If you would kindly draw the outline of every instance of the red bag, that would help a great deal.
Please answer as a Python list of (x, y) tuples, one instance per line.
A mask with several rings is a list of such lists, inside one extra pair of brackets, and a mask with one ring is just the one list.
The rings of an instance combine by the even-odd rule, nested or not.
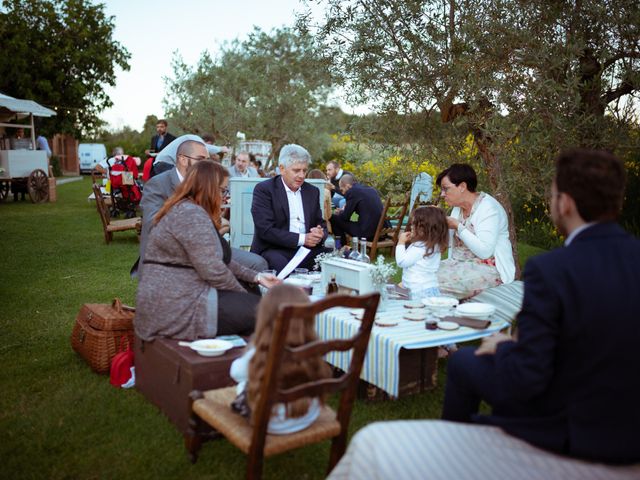
[[(131, 370), (134, 365), (134, 353), (128, 340), (126, 350), (115, 355), (112, 360), (110, 371), (110, 382), (114, 387), (119, 388), (128, 383), (131, 379), (133, 375)], [(125, 344), (123, 339), (121, 344)]]

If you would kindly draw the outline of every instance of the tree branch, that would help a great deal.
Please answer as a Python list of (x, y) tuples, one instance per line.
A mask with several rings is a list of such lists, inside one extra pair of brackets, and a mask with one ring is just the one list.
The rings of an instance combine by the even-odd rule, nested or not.
[(626, 58), (636, 58), (636, 59), (640, 58), (640, 51), (623, 51), (613, 56), (604, 62), (601, 69), (603, 71), (605, 70), (619, 60)]
[(621, 84), (614, 90), (609, 90), (601, 97), (605, 105), (610, 103), (625, 95), (627, 95), (640, 88), (640, 84), (637, 82), (632, 82), (627, 80)]

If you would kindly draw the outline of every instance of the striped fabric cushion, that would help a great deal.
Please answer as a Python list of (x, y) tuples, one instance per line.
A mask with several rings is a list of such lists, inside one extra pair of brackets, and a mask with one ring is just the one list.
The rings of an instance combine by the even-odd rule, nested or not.
[(488, 303), (496, 306), (495, 318), (512, 323), (519, 312), (522, 306), (524, 291), (524, 283), (519, 280), (514, 281), (514, 282), (493, 287), (485, 290), (468, 301), (473, 302)]

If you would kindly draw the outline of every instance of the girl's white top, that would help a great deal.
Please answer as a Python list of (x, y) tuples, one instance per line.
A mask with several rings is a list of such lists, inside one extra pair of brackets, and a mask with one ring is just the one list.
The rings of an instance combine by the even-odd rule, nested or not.
[(395, 252), (395, 257), (397, 265), (403, 269), (402, 278), (403, 286), (413, 292), (417, 292), (431, 288), (438, 287), (437, 273), (439, 268), (441, 255), (438, 246), (431, 255), (425, 256), (426, 250), (424, 242), (415, 242), (408, 246), (397, 244)]

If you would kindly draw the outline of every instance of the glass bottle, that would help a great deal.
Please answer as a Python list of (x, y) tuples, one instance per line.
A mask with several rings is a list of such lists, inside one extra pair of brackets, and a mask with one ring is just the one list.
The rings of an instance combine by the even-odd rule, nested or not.
[(358, 260), (359, 258), (358, 238), (353, 236), (352, 240), (352, 244), (351, 251), (348, 257), (348, 259), (354, 260)]
[(334, 239), (333, 235), (329, 234), (325, 240), (324, 244), (325, 248), (329, 248), (334, 251), (335, 251), (336, 247), (335, 237)]
[(326, 290), (327, 295), (333, 294), (334, 293), (338, 293), (338, 286), (337, 284), (335, 275), (332, 275), (330, 281), (327, 286), (327, 292)]
[(361, 251), (359, 260), (365, 263), (371, 263), (371, 259), (370, 258), (367, 254), (367, 242), (366, 238), (361, 238), (360, 243), (361, 241)]

